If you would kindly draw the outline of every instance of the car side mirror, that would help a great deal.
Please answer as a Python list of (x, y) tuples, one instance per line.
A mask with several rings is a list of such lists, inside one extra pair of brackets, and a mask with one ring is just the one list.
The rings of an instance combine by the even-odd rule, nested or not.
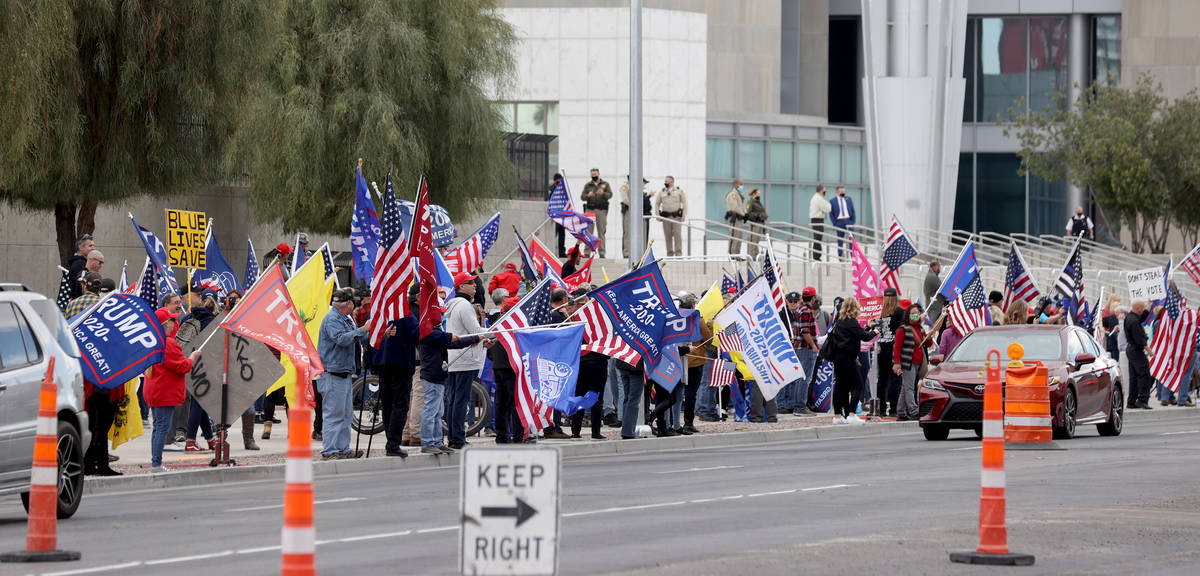
[(1077, 367), (1092, 363), (1096, 361), (1096, 357), (1093, 353), (1084, 352), (1079, 354), (1075, 357), (1074, 362)]
[(945, 358), (942, 354), (934, 354), (929, 357), (930, 364), (934, 366), (938, 365), (943, 362), (944, 362)]

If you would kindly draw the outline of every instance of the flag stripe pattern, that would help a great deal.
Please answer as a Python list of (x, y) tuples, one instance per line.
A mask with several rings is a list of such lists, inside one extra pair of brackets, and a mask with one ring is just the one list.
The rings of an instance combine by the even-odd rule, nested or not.
[(947, 310), (953, 323), (954, 329), (962, 338), (977, 327), (990, 325), (990, 315), (981, 280), (977, 274), (968, 284), (965, 290), (951, 304)]
[(248, 238), (248, 250), (246, 266), (244, 277), (244, 285), (247, 291), (257, 282), (260, 270), (252, 240)]
[(628, 345), (623, 339), (616, 335), (608, 317), (601, 309), (599, 302), (592, 300), (581, 309), (580, 315), (585, 323), (585, 338), (586, 342), (583, 347), (584, 351), (592, 352), (620, 360), (632, 365), (636, 364), (640, 358), (639, 354)]
[(1164, 301), (1164, 312), (1154, 332), (1151, 347), (1153, 355), (1151, 362), (1151, 376), (1173, 391), (1177, 391), (1181, 383), (1182, 376), (1188, 365), (1192, 360), (1196, 343), (1196, 334), (1200, 318), (1196, 311), (1189, 309), (1176, 290), (1168, 282), (1167, 295)]
[(526, 431), (532, 436), (552, 423), (553, 408), (543, 404), (534, 390), (528, 374), (521, 368), (522, 360), (520, 347), (511, 331), (545, 325), (551, 323), (550, 280), (543, 280), (503, 317), (496, 322), (497, 336), (509, 355), (509, 360), (518, 376), (516, 396), (518, 414)]
[(65, 312), (71, 299), (71, 290), (69, 270), (59, 267), (62, 273), (56, 300), (57, 305), (61, 311)]
[(498, 239), (501, 214), (497, 212), (491, 219), (482, 226), (479, 230), (446, 256), (445, 261), (451, 273), (466, 272), (470, 273), (481, 265), (490, 249)]
[(1197, 284), (1200, 284), (1200, 245), (1197, 245), (1180, 264), (1180, 265)]
[(1005, 279), (1005, 290), (1003, 308), (1006, 312), (1013, 301), (1022, 300), (1028, 303), (1032, 303), (1040, 296), (1040, 292), (1017, 246), (1013, 244), (1010, 249), (1010, 256), (1007, 267)]
[(1062, 296), (1064, 305), (1067, 309), (1067, 319), (1069, 324), (1084, 326), (1088, 325), (1086, 296), (1084, 290), (1080, 241), (1077, 241), (1062, 271), (1056, 281), (1055, 286), (1056, 291)]
[(736, 326), (732, 326), (720, 332), (717, 337), (720, 351), (725, 352), (744, 352), (744, 347), (740, 335)]
[(157, 309), (159, 306), (158, 284), (156, 274), (157, 270), (151, 261), (147, 256), (141, 277), (138, 282), (138, 296), (144, 301), (153, 309)]
[(892, 288), (899, 291), (900, 285), (899, 269), (905, 263), (919, 254), (905, 233), (897, 218), (893, 216), (883, 250), (880, 274), (883, 289)]
[(785, 307), (784, 298), (784, 289), (781, 276), (777, 272), (777, 260), (774, 255), (769, 238), (767, 238), (767, 249), (764, 255), (763, 272), (766, 276), (771, 290), (772, 299), (777, 310), (781, 310)]
[(736, 384), (736, 365), (732, 361), (728, 361), (721, 358), (715, 358), (712, 363), (709, 386), (713, 387), (732, 386)]
[(375, 273), (371, 283), (372, 301), (368, 323), (371, 345), (378, 349), (382, 343), (384, 333), (390, 321), (408, 316), (407, 289), (413, 277), (408, 243), (401, 221), (400, 206), (395, 197), (393, 184), (389, 171), (384, 200), (384, 215), (382, 223), (382, 243), (374, 269)]

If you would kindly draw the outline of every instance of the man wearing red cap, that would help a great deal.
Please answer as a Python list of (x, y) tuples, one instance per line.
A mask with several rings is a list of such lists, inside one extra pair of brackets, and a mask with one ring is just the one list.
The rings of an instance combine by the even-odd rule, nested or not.
[[(477, 346), (448, 350), (448, 371), (446, 385), (449, 412), (446, 416), (448, 428), (448, 446), (453, 449), (462, 449), (467, 443), (465, 436), (466, 415), (472, 390), (472, 382), (484, 365), (484, 350)], [(464, 272), (458, 272), (454, 277), (456, 297), (446, 304), (446, 330), (452, 334), (476, 334), (482, 332), (479, 317), (472, 303), (476, 290), (475, 280), (477, 276)]]

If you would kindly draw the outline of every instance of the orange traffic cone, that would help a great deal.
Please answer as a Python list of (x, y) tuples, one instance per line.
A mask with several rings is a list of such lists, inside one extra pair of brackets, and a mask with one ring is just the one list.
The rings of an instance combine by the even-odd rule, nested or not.
[(981, 487), (979, 534), (980, 540), (978, 548), (972, 552), (952, 552), (949, 559), (953, 562), (975, 564), (1028, 566), (1034, 563), (1034, 555), (1010, 553), (1007, 544), (1007, 535), (1005, 523), (1006, 501), (1005, 491), (1003, 411), (1003, 386), (1000, 379), (999, 354), (995, 349), (989, 352), (984, 398)]
[(1005, 371), (1004, 396), (1005, 405), (1004, 416), (1005, 431), (1004, 438), (1008, 450), (1059, 450), (1064, 449), (1053, 441), (1050, 397), (1047, 368), (1039, 362), (1024, 363), (1022, 360), (1024, 349), (1015, 343), (1007, 348), (1010, 361)]
[(41, 386), (29, 499), (28, 516), (27, 550), (0, 555), (0, 562), (56, 562), (80, 560), (80, 552), (57, 550), (57, 486), (58, 476), (57, 453), (57, 388), (54, 378), (55, 356), (50, 356), (47, 372)]
[(284, 498), (282, 540), (282, 576), (315, 576), (315, 547), (313, 469), (312, 464), (310, 408), (300, 387), (308, 381), (307, 371), (297, 367), (296, 396), (299, 400), (288, 412), (288, 445), (285, 476), (286, 485)]

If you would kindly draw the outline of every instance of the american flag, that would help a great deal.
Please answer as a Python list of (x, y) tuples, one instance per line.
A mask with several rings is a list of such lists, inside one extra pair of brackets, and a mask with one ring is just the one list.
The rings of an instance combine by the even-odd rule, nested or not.
[(408, 316), (407, 289), (413, 278), (408, 242), (401, 223), (400, 206), (395, 197), (393, 183), (389, 172), (387, 178), (382, 226), (381, 249), (378, 254), (371, 285), (372, 300), (368, 325), (371, 346), (380, 348), (389, 322)]
[(1005, 292), (1003, 304), (1003, 310), (1007, 311), (1011, 303), (1021, 299), (1027, 303), (1032, 303), (1041, 295), (1037, 285), (1017, 246), (1012, 244), (1010, 250), (1010, 255), (1005, 278)]
[(65, 312), (71, 300), (71, 278), (68, 270), (59, 266), (62, 274), (58, 291), (56, 302), (61, 311)]
[(717, 337), (720, 351), (725, 352), (744, 352), (744, 346), (740, 338), (737, 326), (731, 326), (718, 333)]
[(458, 247), (447, 254), (445, 260), (451, 273), (465, 272), (470, 273), (482, 264), (488, 252), (498, 239), (501, 214), (498, 212)]
[(715, 358), (711, 368), (709, 387), (713, 387), (732, 386), (736, 384), (736, 365), (734, 362), (725, 360), (721, 358)]
[(1064, 305), (1068, 309), (1067, 318), (1069, 324), (1074, 325), (1086, 326), (1090, 324), (1087, 314), (1087, 305), (1084, 290), (1081, 251), (1080, 243), (1078, 239), (1055, 284), (1056, 291), (1062, 296)]
[(246, 266), (244, 278), (244, 285), (247, 291), (256, 283), (260, 272), (259, 264), (257, 260), (252, 240), (248, 239), (248, 250)]
[(591, 267), (595, 257), (594, 252), (583, 264), (576, 272), (564, 278), (568, 290), (574, 290), (585, 284), (590, 284), (592, 281), (592, 276)]
[(554, 255), (552, 251), (548, 248), (535, 235), (530, 237), (528, 244), (528, 249), (531, 259), (531, 264), (537, 270), (542, 270), (544, 265), (548, 265), (561, 275), (562, 263)]
[(981, 279), (977, 272), (959, 296), (949, 306), (948, 313), (953, 323), (954, 330), (963, 337), (976, 328), (990, 324), (990, 315)]
[(764, 255), (763, 272), (767, 279), (770, 287), (773, 301), (777, 311), (784, 309), (784, 297), (785, 291), (782, 281), (782, 276), (778, 273), (778, 261), (774, 254), (769, 237), (767, 237), (766, 250)]
[(562, 226), (567, 231), (594, 251), (599, 245), (602, 240), (589, 231), (593, 223), (592, 219), (575, 211), (570, 195), (566, 180), (565, 178), (559, 180), (551, 194), (548, 204), (547, 215)]
[[(333, 262), (333, 257), (330, 249), (328, 243), (324, 243), (320, 249), (323, 255), (324, 273), (325, 279), (327, 279), (335, 274), (335, 270)], [(340, 282), (335, 277), (335, 282), (340, 289)]]
[(1200, 243), (1181, 261), (1180, 265), (1197, 284), (1200, 284)]
[(737, 292), (737, 283), (734, 279), (728, 272), (723, 270), (721, 285), (721, 294), (732, 294)]
[(144, 267), (137, 285), (138, 289), (137, 295), (153, 309), (160, 308), (158, 284), (156, 276), (157, 269), (152, 263), (149, 257), (147, 257)]
[(517, 392), (517, 411), (526, 430), (533, 434), (552, 424), (552, 406), (542, 404), (534, 390), (527, 374), (520, 368), (521, 358), (520, 349), (511, 331), (526, 328), (551, 324), (550, 281), (547, 279), (540, 282), (516, 305), (496, 323), (497, 337), (509, 355), (514, 371), (518, 373)]
[(293, 248), (292, 258), (289, 276), (294, 275), (307, 260), (309, 255), (301, 246), (299, 233), (298, 232)]
[(1151, 362), (1151, 375), (1173, 391), (1177, 391), (1181, 383), (1182, 374), (1192, 360), (1196, 344), (1197, 329), (1200, 321), (1196, 311), (1187, 308), (1187, 304), (1171, 284), (1165, 279), (1167, 295), (1164, 301), (1164, 312), (1154, 332), (1151, 347), (1153, 355)]
[(918, 253), (901, 226), (897, 218), (893, 215), (889, 230), (888, 236), (885, 242), (882, 257), (880, 276), (883, 289), (892, 288), (900, 291), (900, 279), (898, 271), (903, 264), (915, 257)]
[(585, 323), (585, 343), (582, 350), (596, 353), (620, 360), (632, 365), (636, 365), (641, 356), (623, 340), (615, 334), (608, 316), (601, 310), (599, 302), (592, 300), (582, 308), (579, 314)]
[(129, 285), (127, 277), (127, 259), (123, 263), (122, 269), (119, 281), (117, 288), (117, 291), (123, 293), (128, 291), (130, 286)]

